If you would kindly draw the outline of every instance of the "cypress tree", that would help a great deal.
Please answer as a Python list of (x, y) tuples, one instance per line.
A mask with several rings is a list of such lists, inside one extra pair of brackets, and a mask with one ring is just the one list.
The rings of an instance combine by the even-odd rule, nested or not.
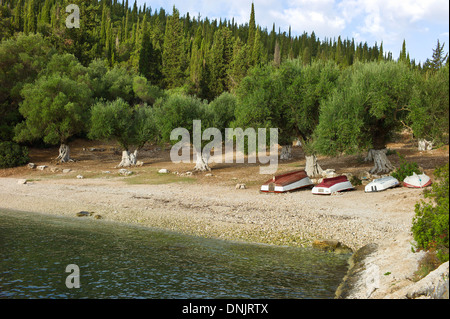
[(22, 31), (23, 29), (23, 0), (18, 0), (15, 10), (14, 20), (15, 26), (17, 30)]
[(179, 12), (174, 5), (172, 16), (167, 18), (162, 57), (162, 72), (164, 76), (164, 80), (167, 88), (173, 88), (182, 86), (184, 84), (185, 76), (185, 59), (184, 42), (182, 26), (179, 17)]
[(253, 48), (255, 43), (256, 31), (255, 12), (254, 7), (254, 3), (252, 2), (250, 19), (249, 26), (248, 37), (247, 42), (249, 62), (250, 65), (253, 65), (252, 61), (253, 57)]

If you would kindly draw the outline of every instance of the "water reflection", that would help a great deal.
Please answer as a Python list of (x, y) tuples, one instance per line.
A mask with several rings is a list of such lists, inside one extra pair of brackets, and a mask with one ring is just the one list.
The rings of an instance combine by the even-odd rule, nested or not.
[[(263, 245), (241, 244), (217, 240), (210, 240), (140, 227), (128, 226), (88, 219), (66, 218), (36, 214), (12, 212), (0, 212), (0, 298), (152, 298), (156, 299), (247, 298), (257, 299), (308, 298), (333, 298), (336, 289), (347, 270), (347, 256), (339, 256), (310, 249), (284, 248)], [(65, 285), (67, 274), (64, 269), (70, 264), (77, 264), (80, 269), (80, 289), (68, 289)]]

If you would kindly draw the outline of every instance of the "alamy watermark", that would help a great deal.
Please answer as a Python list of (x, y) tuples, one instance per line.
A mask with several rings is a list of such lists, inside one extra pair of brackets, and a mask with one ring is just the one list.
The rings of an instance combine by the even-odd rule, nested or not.
[[(190, 132), (184, 128), (178, 128), (173, 130), (170, 137), (172, 141), (180, 141), (173, 146), (170, 152), (170, 158), (173, 163), (190, 163), (196, 158), (191, 158), (191, 151), (190, 146), (192, 142), (195, 151), (194, 156), (201, 156), (211, 163), (245, 163), (245, 154), (247, 154), (247, 162), (251, 164), (256, 164), (258, 159), (260, 164), (264, 165), (269, 164), (268, 166), (260, 166), (260, 174), (274, 174), (278, 168), (278, 129), (270, 128), (269, 140), (267, 138), (267, 128), (258, 128), (257, 132), (254, 128), (249, 128), (244, 131), (242, 128), (225, 128), (225, 156), (223, 156), (222, 147), (224, 139), (220, 130), (216, 128), (206, 128), (202, 134), (201, 120), (193, 120), (193, 140), (191, 140)], [(269, 155), (267, 155), (267, 142), (269, 141), (270, 149)], [(202, 148), (202, 142), (211, 141)], [(236, 142), (236, 153), (233, 149)], [(211, 159), (211, 151), (213, 151), (213, 155)]]
[(66, 7), (66, 13), (69, 13), (68, 17), (66, 19), (66, 27), (70, 29), (73, 28), (80, 28), (80, 11), (79, 6), (74, 4), (71, 4)]
[(80, 270), (78, 266), (74, 264), (71, 264), (66, 267), (66, 273), (70, 273), (70, 275), (66, 277), (66, 279), (65, 283), (67, 288), (70, 289), (79, 289), (80, 287)]

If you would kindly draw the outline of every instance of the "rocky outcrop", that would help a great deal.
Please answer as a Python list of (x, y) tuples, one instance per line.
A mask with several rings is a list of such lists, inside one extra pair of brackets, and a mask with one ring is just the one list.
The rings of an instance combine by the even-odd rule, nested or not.
[(407, 288), (397, 294), (404, 298), (413, 299), (449, 299), (449, 262), (446, 262), (437, 269), (421, 280)]

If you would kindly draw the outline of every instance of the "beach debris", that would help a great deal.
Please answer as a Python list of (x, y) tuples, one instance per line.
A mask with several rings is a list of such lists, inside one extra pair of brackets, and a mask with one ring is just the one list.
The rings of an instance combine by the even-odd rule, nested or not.
[(28, 168), (33, 169), (35, 169), (36, 168), (36, 164), (33, 163), (29, 163), (28, 166)]
[(94, 214), (93, 212), (81, 211), (76, 214), (78, 218), (79, 217), (89, 217), (93, 215)]
[(238, 189), (246, 189), (247, 188), (245, 184), (237, 184), (235, 188)]
[(161, 171), (160, 169), (158, 173), (161, 174), (167, 174), (171, 172), (167, 169), (161, 169)]
[(17, 183), (20, 185), (22, 185), (27, 184), (27, 180), (25, 179), (19, 179)]
[(120, 169), (119, 172), (119, 174), (125, 176), (129, 176), (133, 174), (133, 172), (126, 169)]
[(43, 171), (48, 167), (45, 165), (40, 165), (42, 166), (37, 166), (37, 169)]

